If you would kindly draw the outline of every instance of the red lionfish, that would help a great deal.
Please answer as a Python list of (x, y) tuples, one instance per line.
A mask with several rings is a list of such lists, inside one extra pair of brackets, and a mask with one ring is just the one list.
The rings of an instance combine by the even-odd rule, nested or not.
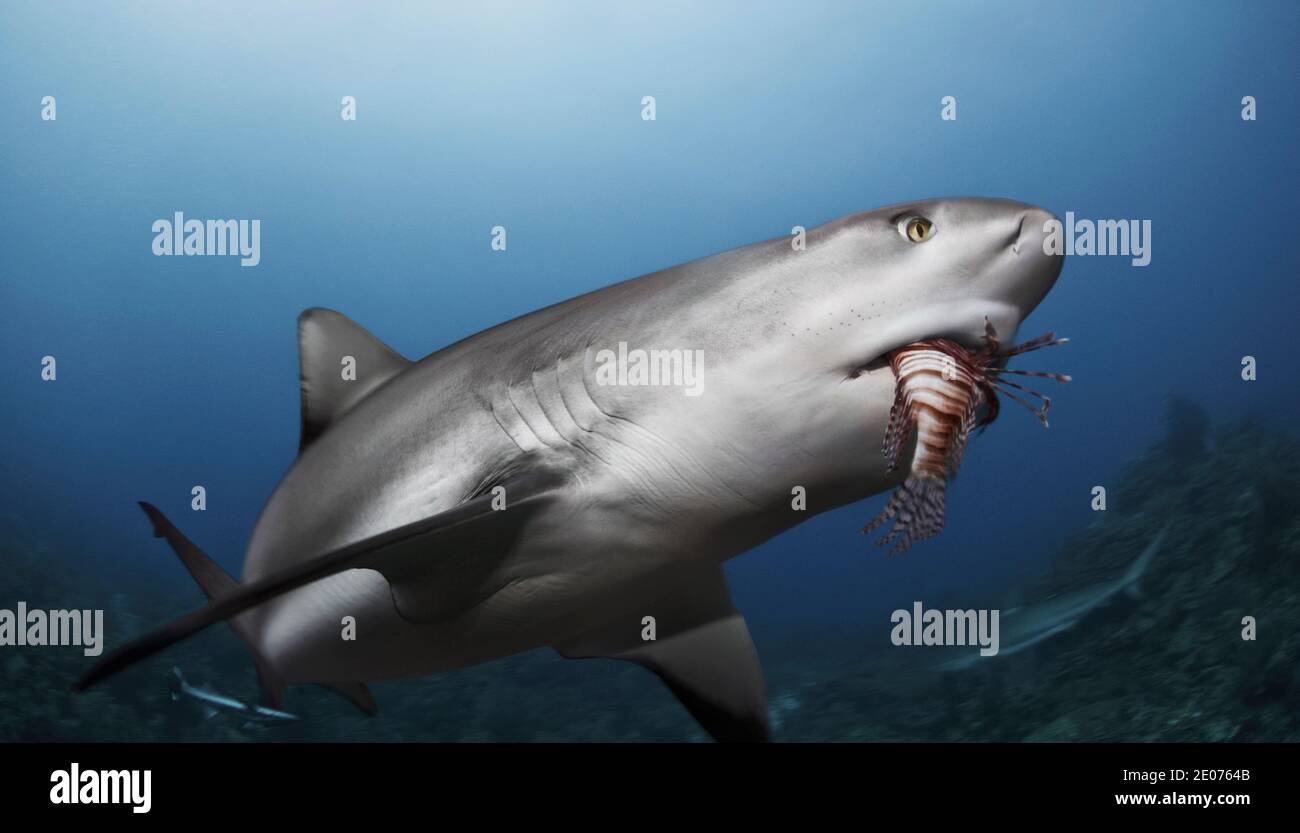
[[(912, 343), (889, 353), (890, 364), (898, 384), (882, 448), (891, 472), (897, 467), (899, 456), (914, 426), (917, 430), (917, 441), (908, 477), (881, 513), (862, 530), (865, 535), (893, 519), (893, 527), (876, 543), (881, 546), (895, 542), (890, 555), (902, 553), (917, 541), (935, 537), (944, 527), (946, 479), (956, 476), (970, 432), (994, 422), (1000, 411), (998, 392), (1030, 410), (1046, 428), (1051, 398), (1004, 378), (1008, 374), (1046, 378), (1067, 383), (1071, 378), (1064, 374), (1006, 369), (1003, 365), (1009, 357), (1068, 342), (1051, 332), (1003, 350), (991, 323), (986, 321), (985, 345), (974, 352), (949, 339), (939, 338)], [(1013, 390), (1037, 399), (1041, 403), (1036, 407)]]

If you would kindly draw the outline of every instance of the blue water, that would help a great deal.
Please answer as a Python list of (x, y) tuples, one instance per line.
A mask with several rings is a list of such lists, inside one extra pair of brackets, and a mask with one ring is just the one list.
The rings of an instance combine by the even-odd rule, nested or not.
[[(1025, 337), (1053, 328), (1074, 342), (1024, 363), (1075, 375), (1056, 395), (1049, 432), (1014, 408), (974, 443), (950, 495), (947, 531), (902, 558), (887, 559), (857, 533), (885, 496), (814, 519), (728, 566), (736, 596), (759, 642), (815, 655), (827, 630), (885, 641), (884, 611), (961, 588), (1007, 589), (1040, 572), (1067, 534), (1097, 520), (1089, 493), (1161, 432), (1164, 396), (1175, 391), (1205, 404), (1217, 422), (1251, 413), (1284, 421), (1300, 406), (1293, 356), (1297, 300), (1297, 61), (1300, 9), (1294, 2), (1222, 3), (735, 3), (374, 5), (224, 3), (204, 6), (7, 3), (0, 15), (0, 505), (51, 540), (105, 564), (155, 562), (160, 575), (180, 570), (133, 503), (150, 499), (236, 574), (256, 514), (295, 454), (299, 428), (295, 316), (316, 304), (341, 310), (413, 358), (503, 320), (628, 277), (893, 202), (945, 195), (1005, 196), (1088, 218), (1151, 219), (1153, 261), (1141, 269), (1118, 257), (1069, 257), (1059, 284), (1021, 331)], [(242, 269), (233, 258), (153, 257), (151, 223), (178, 210), (193, 218), (260, 218), (262, 264)], [(185, 512), (194, 483), (208, 487), (209, 511)], [(1259, 381), (1240, 380), (1241, 356), (1258, 357)], [(508, 252), (489, 249), (491, 227), (508, 227)], [(40, 358), (58, 358), (58, 382), (40, 380)], [(958, 98), (957, 122), (938, 118), (944, 95)], [(358, 121), (339, 119), (343, 95), (357, 97)], [(1242, 96), (1257, 97), (1258, 121), (1240, 119)], [(57, 97), (57, 122), (39, 119), (44, 95)], [(641, 121), (641, 98), (657, 97), (657, 121)]]

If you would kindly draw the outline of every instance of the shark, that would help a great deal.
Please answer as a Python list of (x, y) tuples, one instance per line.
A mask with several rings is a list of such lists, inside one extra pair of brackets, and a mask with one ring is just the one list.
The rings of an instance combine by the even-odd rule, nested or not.
[[(887, 354), (919, 339), (942, 337), (976, 349), (990, 330), (1009, 338), (1055, 284), (1064, 259), (1043, 246), (1050, 211), (1013, 200), (967, 197), (923, 200), (852, 214), (791, 236), (744, 246), (599, 289), (502, 323), (412, 362), (337, 311), (309, 308), (299, 318), (301, 450), (258, 516), (237, 582), (150, 503), (141, 508), (208, 597), (207, 604), (105, 655), (73, 685), (79, 691), (215, 623), (226, 621), (249, 647), (268, 707), (279, 708), (287, 684), (326, 685), (370, 713), (376, 708), (367, 683), (445, 671), (544, 647), (570, 658), (615, 658), (640, 664), (657, 675), (716, 740), (766, 740), (770, 734), (765, 684), (755, 646), (724, 578), (723, 563), (823, 512), (862, 500), (902, 481), (879, 451), (896, 389)], [(635, 355), (671, 362), (674, 355), (694, 357), (691, 395), (668, 372), (605, 372), (609, 359)]]
[[(1135, 599), (1142, 597), (1140, 581), (1152, 560), (1162, 547), (1169, 529), (1167, 525), (1158, 531), (1121, 576), (1113, 581), (1094, 585), (1054, 596), (1037, 603), (1010, 609), (1001, 614), (1001, 646), (996, 656), (1008, 656), (1030, 648), (1072, 628), (1089, 616), (1107, 606), (1122, 594)], [(942, 671), (957, 671), (974, 667), (984, 660), (993, 658), (974, 653), (941, 663), (937, 668)]]
[(179, 667), (173, 666), (167, 677), (170, 696), (173, 701), (189, 700), (199, 705), (207, 718), (211, 718), (223, 713), (231, 714), (245, 719), (245, 725), (269, 724), (296, 721), (300, 718), (293, 714), (266, 706), (253, 704), (220, 693), (206, 686), (198, 686), (188, 683)]

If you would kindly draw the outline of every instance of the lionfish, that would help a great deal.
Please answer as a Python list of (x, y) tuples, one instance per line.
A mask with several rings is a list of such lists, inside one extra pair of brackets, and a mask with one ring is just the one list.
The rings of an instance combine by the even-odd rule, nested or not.
[[(902, 553), (914, 543), (938, 535), (944, 524), (946, 481), (957, 474), (971, 430), (984, 428), (996, 419), (1000, 409), (998, 392), (1032, 412), (1046, 429), (1050, 397), (1005, 378), (1007, 374), (1071, 381), (1069, 376), (1056, 373), (1005, 369), (1004, 362), (1011, 357), (1069, 341), (1051, 332), (1004, 350), (991, 323), (986, 320), (984, 346), (974, 352), (951, 340), (939, 338), (916, 342), (892, 351), (888, 356), (896, 381), (896, 391), (882, 448), (888, 464), (887, 471), (893, 471), (913, 427), (917, 428), (917, 440), (909, 474), (883, 511), (862, 530), (865, 535), (893, 519), (893, 527), (876, 543), (880, 547), (894, 542), (890, 555)], [(1015, 392), (1039, 400), (1037, 407)]]

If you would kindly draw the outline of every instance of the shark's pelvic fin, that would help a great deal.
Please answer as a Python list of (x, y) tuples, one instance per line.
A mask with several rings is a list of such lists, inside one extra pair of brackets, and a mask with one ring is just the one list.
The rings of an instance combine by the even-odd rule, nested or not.
[(320, 686), (343, 697), (367, 715), (372, 716), (378, 714), (378, 706), (373, 696), (366, 685), (360, 682), (347, 682), (345, 683), (321, 683)]
[[(411, 561), (433, 561), (470, 541), (478, 553), (506, 552), (527, 518), (548, 503), (561, 476), (551, 472), (536, 471), (518, 475), (504, 483), (507, 504), (504, 509), (493, 508), (498, 496), (486, 492), (454, 508), (306, 560), (257, 581), (237, 585), (233, 591), (213, 596), (209, 604), (104, 656), (72, 686), (77, 692), (219, 621), (223, 621), (299, 587), (349, 569), (371, 568), (390, 578), (398, 611), (408, 616), (420, 616), (422, 596), (406, 597), (404, 579), (425, 575), (411, 567)], [(168, 523), (166, 527), (182, 540), (187, 540)]]
[[(759, 660), (743, 616), (734, 607), (720, 566), (695, 567), (671, 582), (672, 592), (578, 639), (555, 648), (568, 658), (608, 657), (638, 662), (658, 675), (708, 733), (720, 741), (764, 741), (769, 739), (767, 695)], [(646, 640), (647, 616), (654, 618), (655, 640)]]
[[(381, 385), (412, 364), (347, 317), (335, 311), (322, 308), (311, 308), (303, 312), (297, 320), (300, 358), (301, 414), (300, 450), (306, 447), (339, 417)], [(354, 364), (350, 376), (344, 376), (349, 358)]]

